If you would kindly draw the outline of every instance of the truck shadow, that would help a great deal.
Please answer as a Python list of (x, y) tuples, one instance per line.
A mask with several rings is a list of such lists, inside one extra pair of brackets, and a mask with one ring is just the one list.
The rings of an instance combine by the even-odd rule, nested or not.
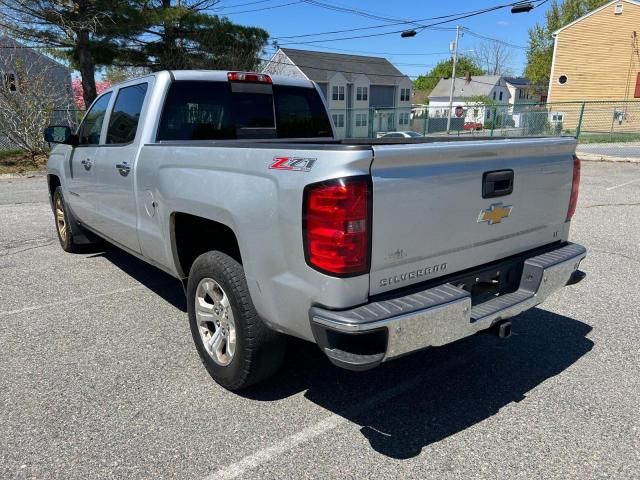
[(95, 258), (100, 257), (104, 258), (120, 269), (125, 273), (161, 297), (176, 308), (184, 312), (187, 312), (186, 301), (181, 282), (175, 278), (159, 269), (115, 247), (108, 244), (102, 244), (85, 253), (91, 253), (88, 258)]
[[(423, 448), (466, 429), (496, 414), (503, 408), (526, 398), (526, 394), (550, 378), (564, 371), (592, 349), (594, 344), (587, 336), (591, 327), (577, 320), (541, 309), (536, 308), (513, 319), (513, 335), (509, 339), (501, 340), (491, 334), (480, 334), (443, 347), (433, 348), (390, 362), (368, 372), (350, 372), (333, 366), (314, 344), (291, 338), (284, 368), (277, 376), (240, 394), (255, 401), (278, 401), (302, 392), (308, 400), (360, 426), (361, 433), (378, 453), (397, 459), (406, 459), (419, 455)], [(180, 281), (116, 248), (107, 248), (93, 253), (94, 257), (103, 257), (177, 308), (186, 312), (185, 300)], [(515, 415), (519, 413), (517, 405), (512, 407)]]
[[(303, 342), (292, 342), (286, 367), (282, 373), (265, 384), (245, 393), (247, 397), (262, 401), (273, 401), (304, 391), (307, 399), (359, 425), (362, 434), (377, 452), (396, 459), (407, 459), (418, 455), (424, 447), (462, 431), (496, 414), (502, 408), (525, 399), (527, 393), (548, 379), (562, 372), (592, 349), (594, 343), (586, 337), (592, 327), (576, 320), (537, 308), (514, 319), (514, 335), (505, 341), (488, 334), (480, 334), (443, 347), (434, 348), (388, 363), (368, 372), (353, 373), (332, 366), (314, 345)], [(512, 406), (512, 411), (517, 415), (518, 406)]]

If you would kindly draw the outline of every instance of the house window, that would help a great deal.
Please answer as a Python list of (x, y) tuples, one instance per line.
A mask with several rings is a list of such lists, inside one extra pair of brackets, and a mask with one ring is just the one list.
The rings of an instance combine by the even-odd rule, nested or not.
[(344, 114), (333, 114), (332, 117), (334, 125), (337, 128), (343, 128), (344, 126)]
[(345, 92), (345, 87), (343, 86), (333, 86), (332, 89), (332, 99), (337, 101), (340, 100), (344, 100)]
[(368, 122), (368, 115), (365, 113), (357, 113), (355, 116), (355, 123), (356, 127), (366, 127)]
[(614, 8), (614, 13), (615, 15), (619, 15), (623, 13), (623, 11), (624, 5), (620, 3), (621, 4), (616, 4)]
[(493, 95), (493, 100), (496, 100), (496, 93), (494, 90)]
[(479, 109), (478, 108), (474, 108), (473, 111), (473, 117), (476, 118), (477, 118), (479, 113)]
[(558, 83), (562, 85), (566, 84), (568, 80), (568, 77), (566, 75), (562, 75), (558, 77)]
[(16, 75), (13, 73), (7, 73), (9, 74), (4, 74), (2, 75), (3, 83), (3, 87), (11, 92), (16, 92), (17, 90), (17, 86)]
[(557, 123), (563, 121), (564, 114), (559, 112), (554, 112), (556, 113), (552, 113), (552, 121)]
[(367, 101), (368, 99), (368, 87), (357, 87), (356, 90), (356, 100), (359, 101)]
[(409, 123), (409, 112), (401, 112), (399, 115), (399, 125), (408, 125)]
[(499, 93), (499, 100), (502, 101), (503, 99), (503, 93), (501, 90)]
[(409, 101), (410, 99), (410, 88), (401, 88), (400, 91), (400, 101)]

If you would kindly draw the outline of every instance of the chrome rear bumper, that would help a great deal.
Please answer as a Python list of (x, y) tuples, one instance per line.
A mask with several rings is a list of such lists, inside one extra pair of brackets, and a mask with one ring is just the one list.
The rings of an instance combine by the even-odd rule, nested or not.
[(422, 348), (447, 344), (489, 328), (496, 323), (514, 316), (541, 303), (551, 294), (568, 284), (576, 283), (584, 278), (584, 274), (578, 270), (580, 262), (586, 257), (586, 249), (580, 245), (571, 243), (552, 251), (525, 259), (518, 291), (495, 297), (484, 303), (472, 306), (471, 293), (448, 283), (398, 298), (375, 302), (348, 310), (335, 311), (314, 307), (310, 310), (311, 323), (317, 343), (334, 364), (346, 368), (360, 370), (371, 368), (382, 362)]

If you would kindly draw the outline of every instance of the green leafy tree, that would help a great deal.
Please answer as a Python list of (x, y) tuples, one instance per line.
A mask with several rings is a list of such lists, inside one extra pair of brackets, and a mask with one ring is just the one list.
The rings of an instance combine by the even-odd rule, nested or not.
[[(423, 91), (430, 93), (440, 80), (444, 78), (451, 78), (453, 69), (453, 60), (449, 59), (440, 62), (428, 72), (424, 75), (418, 76), (414, 83), (414, 88)], [(465, 72), (469, 72), (471, 76), (484, 74), (483, 69), (479, 66), (471, 59), (462, 55), (458, 60), (456, 68), (456, 76), (460, 77), (464, 76)]]
[(529, 43), (527, 53), (527, 62), (524, 73), (541, 91), (546, 91), (551, 71), (554, 41), (552, 36), (553, 32), (559, 29), (604, 4), (610, 0), (567, 0), (561, 1), (553, 0), (549, 8), (545, 13), (545, 21), (543, 25), (538, 23), (529, 30)]

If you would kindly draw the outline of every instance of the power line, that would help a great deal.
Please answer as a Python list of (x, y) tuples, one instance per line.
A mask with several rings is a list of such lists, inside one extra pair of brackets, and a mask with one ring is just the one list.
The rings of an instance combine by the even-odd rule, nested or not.
[[(462, 15), (479, 14), (487, 13), (496, 9), (514, 5), (512, 4), (505, 4), (472, 11), (460, 12), (452, 14), (413, 20), (394, 21), (394, 23), (390, 23), (379, 25), (338, 30), (295, 35), (281, 36), (271, 37), (276, 40), (283, 39), (301, 38), (313, 36), (334, 34), (341, 33), (364, 30), (381, 28), (400, 25), (414, 24), (421, 27), (420, 22), (445, 19)], [(303, 0), (306, 3), (318, 6), (319, 2)], [(447, 28), (445, 27), (440, 30), (453, 31), (456, 29), (451, 27)]]
[(304, 3), (303, 0), (297, 0), (292, 2), (276, 5), (265, 7), (247, 10), (228, 12), (222, 12), (222, 14), (227, 15), (239, 14), (246, 13), (250, 13), (255, 12), (275, 9), (288, 6), (297, 4)]
[[(404, 53), (394, 52), (387, 52), (367, 51), (347, 49), (325, 46), (319, 46), (319, 48), (338, 51), (338, 52), (357, 53), (375, 55), (403, 56), (420, 56), (443, 55), (449, 55), (451, 52), (436, 52), (414, 53), (410, 53), (402, 52)], [(304, 42), (298, 42), (301, 44), (305, 44)], [(273, 52), (277, 51), (277, 47)], [(330, 52), (323, 52), (326, 53), (332, 53)]]
[(514, 44), (495, 38), (491, 37), (481, 34), (476, 33), (465, 27), (463, 30), (467, 33), (474, 37), (478, 38), (492, 41), (514, 48), (526, 50), (529, 47)]
[[(372, 19), (388, 21), (397, 21), (400, 19), (377, 15), (372, 13), (361, 10), (329, 4), (329, 3), (322, 2), (315, 0), (302, 0), (307, 4), (335, 11), (348, 13)], [(407, 23), (413, 23), (412, 21)]]
[(265, 3), (273, 1), (274, 0), (259, 0), (255, 1), (249, 2), (244, 3), (228, 5), (229, 6), (214, 7), (213, 10), (222, 10), (232, 8), (236, 8), (251, 5)]
[[(305, 65), (298, 63), (282, 62), (270, 59), (267, 59), (258, 57), (259, 60), (269, 63), (307, 68), (315, 70), (331, 72), (336, 72), (336, 70), (332, 69), (323, 68), (311, 65)], [(378, 74), (370, 72), (340, 70), (341, 73), (345, 73), (359, 75), (369, 75), (392, 78), (410, 78), (414, 79), (419, 76), (413, 75), (413, 76), (401, 74), (402, 75), (388, 74)], [(469, 82), (486, 85), (495, 86), (495, 83), (484, 82), (471, 78)], [(443, 80), (443, 77), (436, 76), (420, 75), (423, 78)]]
[[(416, 31), (421, 32), (424, 30), (435, 26), (453, 22), (463, 19), (468, 18), (504, 8), (522, 3), (523, 2), (512, 2), (512, 3), (491, 7), (484, 10), (443, 20), (425, 25), (421, 25)], [(328, 42), (340, 41), (389, 35), (401, 33), (406, 30), (393, 30), (395, 31), (377, 33), (371, 34), (332, 38), (319, 40), (311, 40), (305, 43), (307, 44), (314, 44)], [(280, 45), (294, 44), (301, 43), (299, 42), (284, 42)], [(547, 0), (537, 0), (543, 2)]]
[[(310, 57), (310, 59), (319, 57), (324, 58), (333, 59), (337, 56), (343, 56), (346, 54), (340, 54), (329, 52), (307, 51), (296, 51), (296, 55), (304, 57)], [(376, 57), (364, 57), (361, 59), (349, 59), (349, 63), (361, 63), (369, 65), (377, 63), (385, 63), (386, 65), (386, 60), (384, 58)], [(431, 67), (435, 64), (411, 63), (398, 63), (394, 62), (395, 65), (410, 66), (416, 66)], [(375, 60), (380, 60), (380, 62), (375, 62)]]

